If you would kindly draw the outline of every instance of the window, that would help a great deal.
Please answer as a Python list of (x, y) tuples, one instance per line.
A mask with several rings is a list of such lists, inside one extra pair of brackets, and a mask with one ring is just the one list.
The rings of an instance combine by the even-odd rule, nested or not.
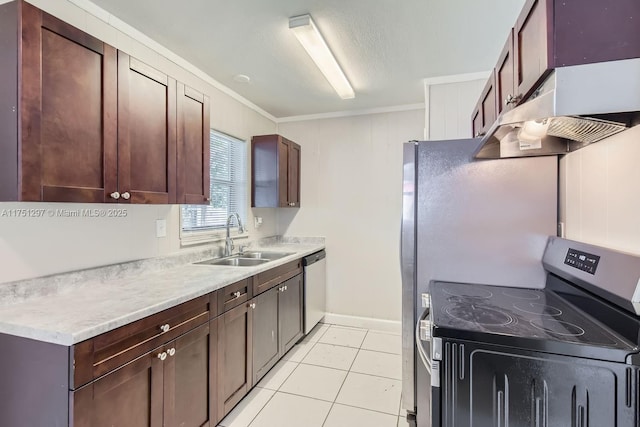
[(219, 236), (220, 232), (226, 228), (226, 222), (229, 215), (236, 212), (241, 216), (244, 225), (246, 224), (247, 212), (247, 150), (245, 142), (211, 129), (210, 138), (210, 196), (211, 200), (209, 205), (181, 205), (181, 236), (184, 241), (195, 242), (209, 240)]

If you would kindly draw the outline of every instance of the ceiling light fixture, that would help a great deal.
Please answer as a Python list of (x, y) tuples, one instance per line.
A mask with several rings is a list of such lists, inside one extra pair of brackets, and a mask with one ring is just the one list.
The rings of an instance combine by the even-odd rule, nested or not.
[(310, 15), (306, 14), (289, 18), (289, 27), (294, 33), (300, 42), (329, 82), (342, 99), (350, 99), (355, 97), (354, 91), (345, 75), (313, 21)]

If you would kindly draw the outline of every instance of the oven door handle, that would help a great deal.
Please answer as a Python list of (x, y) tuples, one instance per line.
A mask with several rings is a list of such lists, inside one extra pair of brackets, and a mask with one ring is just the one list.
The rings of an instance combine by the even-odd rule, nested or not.
[(415, 338), (417, 350), (420, 358), (423, 364), (431, 376), (432, 372), (432, 364), (430, 356), (426, 352), (422, 344), (422, 341), (420, 337), (420, 325), (423, 320), (429, 315), (431, 309), (427, 308), (423, 313), (418, 320), (416, 324), (415, 331)]

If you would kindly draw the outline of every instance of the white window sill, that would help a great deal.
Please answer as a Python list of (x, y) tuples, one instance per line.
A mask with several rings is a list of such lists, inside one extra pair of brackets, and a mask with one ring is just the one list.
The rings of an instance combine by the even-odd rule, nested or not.
[[(225, 241), (226, 237), (226, 230), (212, 230), (209, 231), (181, 233), (180, 238), (180, 246), (185, 247)], [(241, 234), (237, 230), (229, 232), (232, 239), (249, 239), (249, 234), (245, 233)]]

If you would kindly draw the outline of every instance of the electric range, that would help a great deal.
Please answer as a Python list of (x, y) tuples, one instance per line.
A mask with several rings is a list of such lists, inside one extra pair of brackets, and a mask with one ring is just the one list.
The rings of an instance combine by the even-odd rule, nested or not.
[(423, 295), (423, 305), (427, 307), (418, 327), (421, 356), (431, 368), (431, 422), (433, 427), (536, 426), (600, 426), (640, 427), (640, 258), (605, 249), (557, 238), (550, 238), (543, 261), (548, 274), (545, 289), (533, 289), (435, 281), (430, 284), (430, 295)]

